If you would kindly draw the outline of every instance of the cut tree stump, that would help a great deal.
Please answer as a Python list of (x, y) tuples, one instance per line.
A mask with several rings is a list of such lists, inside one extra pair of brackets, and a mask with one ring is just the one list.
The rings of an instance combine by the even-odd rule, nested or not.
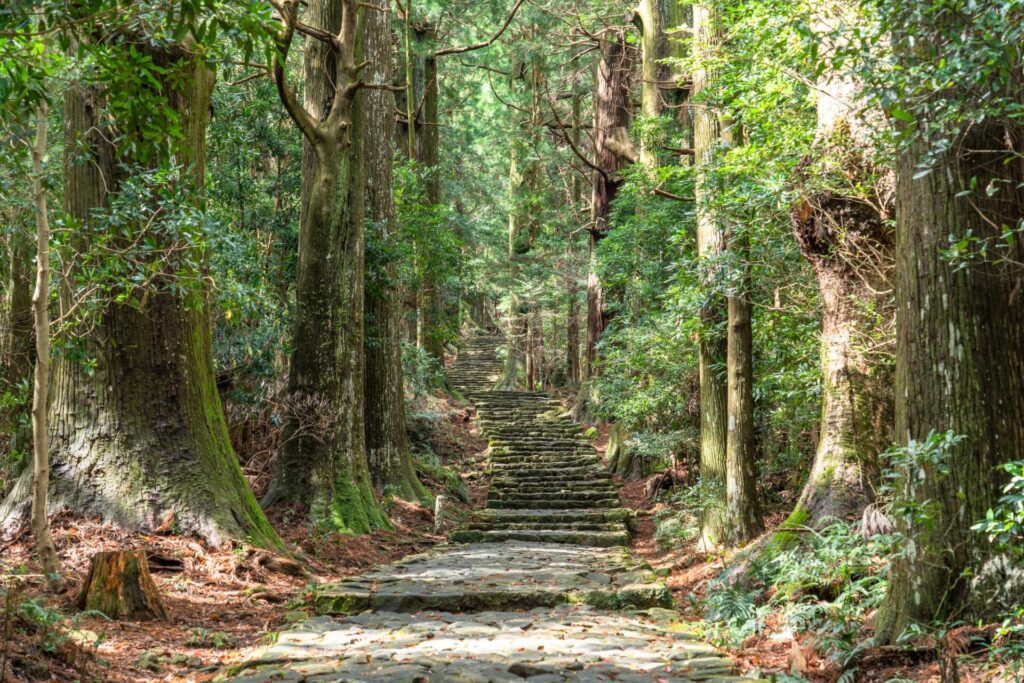
[(77, 607), (82, 610), (101, 612), (111, 619), (152, 620), (168, 621), (168, 616), (156, 587), (150, 575), (145, 553), (137, 551), (116, 551), (112, 552), (100, 552), (93, 556), (89, 572), (77, 601)]

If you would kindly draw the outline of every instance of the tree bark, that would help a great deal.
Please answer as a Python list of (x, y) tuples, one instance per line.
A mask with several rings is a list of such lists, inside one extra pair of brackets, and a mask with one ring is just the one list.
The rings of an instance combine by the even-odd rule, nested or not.
[(153, 620), (168, 621), (168, 615), (150, 574), (145, 553), (137, 551), (98, 552), (93, 556), (89, 571), (77, 600), (77, 609), (100, 612), (111, 620)]
[(33, 387), (32, 418), (33, 434), (33, 485), (31, 517), (36, 554), (53, 587), (61, 586), (61, 571), (49, 523), (47, 502), (50, 480), (50, 460), (47, 410), (50, 379), (50, 327), (49, 310), (50, 288), (49, 246), (50, 230), (46, 192), (43, 174), (43, 163), (47, 148), (49, 108), (45, 101), (39, 105), (36, 140), (32, 148), (32, 186), (37, 228), (37, 255), (36, 282), (32, 300), (35, 321), (36, 353)]
[[(96, 363), (91, 367), (65, 356), (53, 368), (50, 410), (51, 511), (62, 509), (152, 532), (171, 517), (182, 532), (199, 535), (215, 546), (243, 540), (263, 545), (280, 543), (247, 486), (231, 446), (214, 377), (208, 302), (204, 291), (181, 295), (159, 288), (139, 307), (110, 302), (97, 315), (95, 330), (79, 339), (84, 353)], [(109, 115), (99, 89), (72, 83), (65, 98), (65, 213), (82, 223), (91, 220), (119, 187), (120, 162), (129, 161), (126, 145), (116, 149), (104, 133)], [(173, 151), (187, 183), (202, 186), (212, 73), (183, 50), (172, 46), (153, 51), (154, 62), (167, 70), (159, 91), (179, 118), (182, 138)], [(22, 515), (31, 485), (23, 477), (0, 509), (0, 519), (12, 523)], [(70, 286), (61, 293), (66, 303)]]
[[(794, 235), (817, 278), (822, 317), (820, 362), (823, 380), (822, 413), (814, 464), (797, 505), (775, 536), (775, 544), (789, 545), (800, 537), (791, 531), (802, 526), (820, 528), (832, 520), (855, 520), (873, 499), (880, 472), (879, 456), (892, 442), (893, 401), (891, 364), (887, 358), (891, 339), (890, 327), (895, 313), (891, 300), (894, 235), (888, 224), (892, 209), (892, 171), (872, 165), (870, 130), (864, 115), (857, 113), (862, 86), (849, 74), (826, 69), (818, 79), (818, 125), (816, 144), (799, 169), (796, 186), (819, 186), (826, 177), (831, 191), (812, 189), (792, 210)], [(827, 37), (836, 17), (821, 17), (819, 34)], [(880, 330), (877, 342), (864, 337), (868, 330)], [(842, 5), (836, 5), (832, 13), (847, 11)], [(824, 38), (826, 50), (833, 51), (828, 38)]]
[[(701, 524), (702, 543), (706, 549), (718, 548), (728, 537), (727, 498), (727, 375), (721, 371), (727, 360), (727, 338), (722, 329), (727, 320), (727, 303), (718, 288), (725, 246), (724, 233), (708, 203), (710, 199), (706, 167), (710, 163), (719, 135), (719, 123), (717, 115), (707, 104), (694, 107), (693, 116), (695, 162), (698, 168), (696, 191), (697, 213), (697, 247), (701, 282), (705, 303), (700, 312), (702, 327), (699, 343), (700, 419), (700, 467), (705, 503)], [(712, 11), (706, 6), (694, 5), (693, 33), (698, 59), (693, 88), (694, 95), (698, 95), (706, 88), (712, 77), (705, 68), (705, 59), (720, 39)]]
[[(440, 123), (439, 118), (439, 87), (437, 61), (431, 54), (423, 58), (424, 88), (421, 119), (418, 123), (418, 160), (425, 170), (426, 178), (426, 199), (431, 206), (441, 205), (441, 192), (439, 158)], [(446, 335), (446, 312), (440, 287), (433, 273), (426, 269), (419, 297), (418, 346), (443, 366)], [(434, 34), (433, 27), (417, 32), (418, 42), (427, 42)]]
[[(899, 155), (897, 170), (896, 300), (897, 304), (896, 433), (900, 445), (949, 432), (965, 438), (946, 451), (942, 466), (928, 462), (903, 474), (898, 497), (920, 507), (924, 515), (897, 518), (897, 529), (906, 536), (903, 550), (893, 560), (888, 591), (875, 627), (881, 642), (895, 641), (910, 623), (993, 617), (983, 595), (972, 595), (969, 576), (983, 576), (993, 552), (986, 535), (970, 530), (999, 499), (1001, 479), (997, 466), (1018, 457), (1024, 433), (1024, 310), (1021, 299), (1024, 288), (1024, 243), (1002, 240), (1002, 226), (1017, 226), (1024, 217), (1024, 130), (1018, 125), (992, 118), (963, 130), (945, 130), (943, 134), (956, 136), (952, 147), (933, 161), (931, 173), (920, 174), (924, 158), (937, 153), (920, 137)], [(901, 46), (899, 61), (911, 66), (929, 58), (928, 30), (916, 47)], [(961, 259), (951, 259), (946, 251), (961, 240), (992, 245), (986, 254), (974, 247)], [(919, 120), (909, 134), (922, 136), (929, 122)], [(940, 96), (969, 98), (969, 94), (955, 90)], [(1012, 96), (1020, 98), (1019, 82)]]
[(29, 376), (32, 366), (32, 335), (33, 331), (32, 298), (32, 243), (26, 231), (16, 230), (8, 236), (9, 257), (3, 317), (0, 321), (0, 389), (13, 389)]
[[(417, 477), (410, 453), (406, 423), (401, 344), (400, 302), (396, 288), (397, 270), (395, 262), (389, 259), (372, 271), (379, 276), (375, 280), (369, 276), (366, 288), (365, 389), (365, 429), (369, 471), (374, 486), (409, 501), (429, 502), (429, 494)], [(365, 122), (363, 147), (366, 170), (366, 223), (368, 231), (375, 231), (378, 243), (388, 245), (395, 235), (395, 212), (393, 186), (394, 95), (389, 90), (375, 89), (360, 93), (365, 113)], [(390, 0), (380, 5), (389, 11), (367, 11), (364, 16), (364, 59), (369, 62), (363, 76), (371, 83), (389, 84), (392, 80), (392, 41)]]
[(745, 235), (729, 237), (729, 249), (735, 253), (741, 272), (737, 289), (728, 296), (727, 379), (727, 403), (728, 425), (726, 463), (727, 485), (727, 525), (729, 532), (728, 540), (730, 545), (742, 545), (764, 532), (763, 514), (758, 494), (754, 428), (752, 307), (750, 299), (751, 281), (746, 261), (749, 257), (748, 241)]
[[(362, 163), (363, 113), (357, 98), (357, 3), (353, 0), (310, 0), (306, 23), (337, 35), (338, 49), (314, 39), (306, 46), (304, 105), (299, 104), (286, 79), (284, 65), (294, 28), (295, 15), (286, 18), (274, 74), (283, 103), (304, 134), (302, 206), (299, 245), (293, 351), (288, 375), (288, 414), (285, 437), (264, 503), (288, 502), (308, 505), (312, 522), (339, 531), (361, 533), (390, 525), (374, 496), (370, 480), (365, 438), (364, 369), (364, 270), (365, 170)], [(297, 13), (298, 3), (290, 6)]]
[(609, 219), (612, 204), (622, 183), (617, 174), (625, 162), (616, 155), (610, 143), (629, 129), (632, 109), (630, 87), (634, 59), (624, 34), (612, 34), (601, 40), (601, 59), (599, 63), (594, 108), (595, 148), (595, 163), (603, 172), (595, 172), (593, 178), (592, 208), (590, 238), (590, 269), (587, 286), (587, 333), (584, 376), (588, 379), (596, 375), (597, 347), (608, 321), (608, 314), (604, 302), (604, 294), (595, 267), (597, 246), (610, 230)]

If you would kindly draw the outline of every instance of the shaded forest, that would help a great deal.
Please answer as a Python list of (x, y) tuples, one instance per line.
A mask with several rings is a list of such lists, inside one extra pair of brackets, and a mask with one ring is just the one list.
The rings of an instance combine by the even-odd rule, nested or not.
[[(736, 675), (783, 681), (1019, 681), (1024, 675), (1024, 3), (1019, 0), (611, 0), (4, 0), (0, 19), (0, 681), (235, 680), (262, 641), (322, 610), (325, 587), (424, 551), (529, 543), (570, 548), (618, 547), (664, 585), (674, 620), (730, 658)], [(517, 679), (614, 680), (526, 667)], [(420, 680), (505, 680), (428, 671)]]

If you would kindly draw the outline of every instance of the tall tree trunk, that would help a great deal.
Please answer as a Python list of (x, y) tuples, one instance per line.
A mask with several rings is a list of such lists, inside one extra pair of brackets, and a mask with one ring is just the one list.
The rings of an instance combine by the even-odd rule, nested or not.
[(586, 297), (586, 334), (581, 385), (571, 410), (573, 418), (582, 422), (592, 422), (593, 407), (597, 400), (595, 380), (598, 372), (597, 348), (608, 321), (604, 292), (596, 271), (598, 245), (610, 230), (609, 218), (612, 204), (623, 181), (617, 173), (627, 162), (615, 152), (621, 151), (617, 144), (628, 139), (628, 129), (632, 116), (631, 85), (635, 57), (624, 33), (608, 33), (601, 41), (601, 58), (598, 67), (594, 100), (594, 129), (595, 165), (603, 171), (593, 175)]
[[(991, 117), (964, 130), (950, 129), (949, 123), (918, 120), (907, 133), (918, 137), (900, 152), (897, 169), (896, 300), (897, 305), (896, 432), (899, 445), (926, 442), (931, 434), (953, 433), (964, 438), (946, 449), (937, 462), (917, 463), (902, 474), (898, 496), (922, 512), (897, 519), (897, 527), (906, 537), (905, 550), (893, 559), (888, 591), (875, 626), (882, 642), (896, 640), (910, 623), (991, 616), (992, 603), (982, 604), (987, 597), (970, 593), (971, 576), (984, 577), (993, 552), (986, 535), (970, 530), (999, 499), (1001, 479), (997, 465), (1019, 458), (1024, 436), (1024, 269), (1024, 242), (1003, 240), (1003, 226), (1018, 226), (1024, 217), (1024, 129), (1017, 124)], [(912, 69), (931, 62), (938, 47), (930, 42), (932, 33), (966, 30), (970, 21), (950, 12), (941, 21), (964, 21), (963, 27), (925, 26), (916, 45), (900, 44), (898, 61)], [(930, 124), (945, 128), (938, 134), (954, 139), (945, 152), (937, 152), (925, 136)], [(973, 246), (961, 258), (951, 258), (947, 250), (962, 239), (969, 245), (989, 245), (987, 253)], [(970, 93), (953, 88), (933, 96), (969, 99)], [(1018, 76), (1011, 92), (999, 94), (1020, 101), (1021, 87)], [(921, 174), (922, 165), (931, 163), (931, 173)]]
[[(366, 288), (365, 389), (365, 431), (369, 470), (374, 486), (410, 501), (428, 501), (429, 495), (417, 477), (410, 453), (406, 425), (401, 343), (400, 303), (396, 289), (397, 267), (391, 259), (371, 270), (378, 275), (376, 283), (369, 276)], [(360, 96), (365, 113), (363, 151), (366, 170), (366, 229), (377, 231), (376, 240), (385, 246), (395, 237), (395, 215), (393, 184), (394, 95), (387, 90), (365, 90)], [(369, 11), (364, 14), (364, 59), (369, 62), (363, 76), (371, 83), (388, 84), (392, 81), (392, 41), (390, 0), (381, 5), (389, 11)]]
[[(208, 301), (203, 291), (184, 296), (163, 289), (152, 293), (139, 308), (111, 302), (98, 314), (94, 332), (79, 340), (93, 367), (65, 357), (58, 360), (53, 371), (50, 410), (51, 510), (65, 509), (143, 530), (154, 530), (173, 518), (179, 530), (204, 537), (214, 546), (242, 540), (267, 545), (279, 542), (247, 486), (231, 446), (214, 377)], [(99, 89), (72, 83), (65, 98), (65, 213), (84, 223), (105, 207), (120, 185), (120, 162), (127, 160), (127, 145), (116, 149), (105, 134), (109, 115)], [(179, 118), (182, 139), (173, 152), (187, 183), (202, 186), (205, 161), (205, 138), (213, 79), (210, 71), (185, 51), (170, 47), (152, 53), (155, 63), (166, 70), (159, 92)], [(0, 519), (15, 520), (28, 498), (29, 484), (22, 479), (0, 509)]]
[(47, 146), (49, 106), (44, 102), (39, 106), (36, 139), (32, 149), (32, 185), (37, 227), (37, 258), (36, 281), (32, 302), (35, 320), (36, 340), (36, 362), (34, 374), (32, 413), (33, 437), (33, 485), (31, 517), (36, 554), (53, 587), (61, 586), (60, 567), (50, 528), (47, 505), (50, 477), (49, 465), (50, 461), (47, 411), (50, 378), (49, 259), (50, 228), (46, 192), (43, 175), (43, 162)]
[[(497, 386), (503, 388), (515, 388), (530, 382), (531, 318), (534, 305), (520, 301), (516, 290), (523, 266), (530, 258), (540, 227), (534, 208), (542, 177), (542, 167), (536, 153), (541, 120), (540, 102), (543, 71), (539, 60), (535, 60), (530, 66), (513, 65), (512, 74), (524, 73), (529, 77), (530, 119), (523, 122), (524, 135), (510, 143), (509, 185), (510, 210), (508, 220), (508, 264), (511, 289), (510, 295), (506, 360)], [(515, 82), (519, 77), (514, 75), (509, 87), (515, 93)]]
[[(570, 272), (567, 281), (567, 291), (566, 356), (567, 378), (568, 384), (573, 387), (577, 387), (581, 376), (580, 356), (580, 349), (579, 320), (580, 316), (579, 303), (579, 292), (574, 272)], [(574, 268), (574, 261), (570, 261), (570, 269)]]
[(32, 366), (32, 243), (25, 231), (17, 230), (8, 235), (9, 259), (6, 287), (6, 300), (0, 324), (0, 390), (15, 387), (29, 376)]
[[(799, 538), (791, 529), (807, 526), (819, 528), (834, 519), (854, 520), (873, 499), (879, 473), (879, 455), (892, 443), (892, 367), (885, 357), (890, 338), (890, 324), (895, 313), (890, 296), (894, 236), (890, 225), (893, 172), (873, 166), (870, 127), (858, 110), (862, 87), (850, 74), (825, 69), (818, 81), (818, 128), (815, 147), (802, 164), (796, 184), (820, 187), (825, 176), (832, 191), (813, 190), (795, 206), (792, 215), (794, 234), (817, 279), (822, 316), (820, 361), (823, 380), (822, 414), (814, 464), (797, 505), (776, 535), (775, 544), (790, 544)], [(831, 16), (819, 20), (820, 35), (827, 36), (837, 17)], [(864, 339), (865, 330), (880, 329), (883, 338), (873, 344)], [(839, 4), (831, 9), (833, 13), (849, 11)]]
[[(642, 54), (641, 73), (642, 84), (641, 91), (641, 113), (645, 118), (652, 119), (661, 115), (664, 109), (662, 94), (663, 86), (670, 76), (667, 67), (663, 61), (668, 55), (669, 47), (668, 38), (665, 32), (666, 22), (676, 15), (667, 5), (682, 4), (664, 0), (640, 0), (634, 17), (641, 31), (641, 50)], [(647, 166), (657, 166), (658, 160), (657, 141), (652, 138), (648, 131), (643, 131), (640, 142), (640, 162)]]
[(626, 138), (632, 111), (630, 99), (631, 74), (633, 67), (633, 56), (624, 34), (609, 34), (601, 43), (601, 58), (598, 69), (594, 109), (595, 147), (595, 163), (605, 173), (594, 172), (590, 241), (590, 270), (587, 288), (587, 339), (584, 372), (587, 379), (596, 374), (597, 346), (607, 323), (608, 314), (604, 302), (604, 294), (595, 267), (597, 246), (610, 230), (609, 218), (612, 204), (622, 183), (617, 174), (625, 163), (616, 153), (615, 142)]
[[(425, 170), (426, 178), (426, 196), (428, 204), (436, 206), (442, 202), (439, 163), (439, 87), (437, 61), (431, 54), (423, 58), (424, 89), (421, 119), (418, 123), (418, 160)], [(433, 272), (427, 269), (419, 296), (418, 344), (428, 355), (443, 364), (446, 333), (446, 313), (442, 293)], [(420, 42), (428, 42), (435, 35), (432, 27), (417, 33)]]
[(748, 239), (745, 234), (730, 236), (728, 248), (736, 254), (741, 272), (736, 288), (728, 297), (727, 368), (727, 402), (728, 424), (727, 447), (727, 524), (729, 532), (728, 540), (732, 546), (746, 543), (764, 531), (764, 523), (757, 488), (757, 472), (755, 460), (755, 436), (754, 432), (752, 304), (750, 299), (751, 281), (746, 261), (749, 257)]
[[(693, 117), (695, 161), (698, 168), (696, 192), (697, 208), (697, 245), (701, 283), (705, 302), (700, 312), (702, 327), (699, 343), (700, 415), (700, 464), (701, 480), (705, 490), (705, 504), (701, 524), (702, 544), (709, 549), (718, 547), (728, 538), (727, 513), (727, 375), (721, 371), (727, 360), (727, 338), (722, 328), (727, 319), (727, 303), (720, 290), (720, 273), (725, 246), (724, 233), (709, 205), (710, 199), (706, 167), (710, 162), (719, 137), (718, 115), (706, 105), (694, 107)], [(706, 60), (719, 41), (718, 28), (711, 10), (704, 6), (694, 5), (693, 36), (698, 59), (692, 91), (696, 97), (706, 88), (712, 77), (706, 70)]]
[[(313, 523), (348, 532), (361, 533), (390, 525), (376, 501), (370, 480), (365, 439), (364, 368), (364, 268), (365, 172), (362, 161), (364, 113), (357, 97), (356, 41), (363, 33), (357, 30), (357, 3), (353, 0), (310, 0), (306, 23), (338, 35), (338, 50), (319, 40), (311, 40), (305, 50), (305, 105), (300, 105), (287, 82), (283, 62), (275, 62), (275, 76), (283, 103), (304, 134), (302, 209), (299, 242), (295, 324), (288, 382), (288, 413), (285, 438), (264, 503), (288, 502), (308, 505)], [(278, 59), (286, 59), (294, 29), (287, 16)]]
[[(726, 456), (728, 541), (730, 545), (742, 545), (764, 532), (763, 515), (757, 491), (757, 469), (755, 460), (753, 339), (749, 239), (746, 226), (732, 225), (726, 233), (726, 246), (730, 252), (732, 268), (727, 299), (727, 435)], [(744, 142), (742, 129), (734, 122), (723, 127), (721, 134), (724, 145), (731, 147)]]

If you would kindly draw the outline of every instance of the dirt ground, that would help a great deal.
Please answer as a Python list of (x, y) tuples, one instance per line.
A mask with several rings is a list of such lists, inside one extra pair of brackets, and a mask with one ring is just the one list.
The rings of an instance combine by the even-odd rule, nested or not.
[[(0, 683), (39, 681), (123, 683), (161, 682), (196, 683), (212, 680), (221, 667), (241, 661), (247, 649), (262, 644), (266, 638), (306, 616), (312, 584), (333, 581), (426, 549), (445, 538), (433, 533), (433, 511), (419, 504), (393, 500), (387, 508), (395, 529), (364, 536), (315, 535), (296, 511), (274, 510), (269, 517), (291, 554), (302, 562), (247, 547), (215, 551), (194, 538), (134, 533), (93, 520), (60, 515), (53, 519), (53, 532), (68, 588), (60, 595), (47, 594), (45, 583), (31, 559), (31, 538), (26, 529), (0, 549)], [(171, 622), (113, 622), (77, 613), (74, 604), (94, 553), (107, 550), (142, 550), (148, 555), (151, 572)], [(485, 445), (473, 432), (471, 410), (437, 396), (430, 407), (444, 416), (423, 437), (445, 465), (457, 465), (470, 496), (469, 505), (448, 494), (446, 528), (453, 527), (486, 498), (486, 482), (480, 475), (479, 455)], [(435, 493), (445, 492), (445, 483), (424, 478), (424, 483)]]
[[(697, 621), (703, 618), (698, 606), (708, 587), (708, 582), (723, 571), (729, 560), (728, 556), (700, 553), (694, 543), (668, 550), (659, 547), (654, 538), (655, 526), (654, 515), (666, 505), (652, 502), (645, 494), (646, 480), (622, 483), (623, 503), (637, 514), (632, 549), (657, 569), (668, 570), (667, 582), (687, 617)], [(833, 662), (817, 655), (814, 639), (811, 634), (792, 633), (785, 629), (777, 615), (771, 615), (763, 632), (751, 637), (729, 653), (744, 674), (755, 674), (767, 678), (779, 674), (795, 674), (815, 683), (838, 683), (841, 672)], [(936, 682), (941, 680), (935, 647), (919, 647), (909, 652), (890, 648), (873, 648), (864, 653), (856, 678), (857, 683), (913, 683)], [(986, 655), (967, 653), (956, 659), (960, 683), (1023, 683), (1024, 679), (1008, 673), (1004, 666), (990, 664)], [(770, 532), (786, 518), (783, 512), (775, 512), (766, 521)]]

